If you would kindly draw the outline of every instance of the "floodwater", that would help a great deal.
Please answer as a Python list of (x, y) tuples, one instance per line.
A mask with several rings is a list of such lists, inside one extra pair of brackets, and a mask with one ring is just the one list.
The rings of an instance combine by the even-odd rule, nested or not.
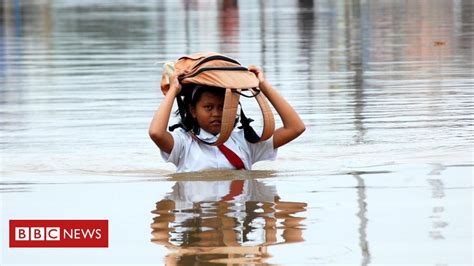
[[(474, 54), (474, 6), (471, 1), (210, 1), (46, 1), (2, 0), (0, 10), (0, 73), (1, 223), (0, 264), (109, 264), (198, 265), (210, 263), (282, 264), (417, 264), (440, 265), (473, 264), (473, 250)], [(267, 78), (300, 114), (308, 129), (301, 137), (280, 149), (277, 161), (256, 163), (253, 171), (221, 171), (209, 173), (174, 174), (174, 166), (163, 162), (157, 149), (147, 136), (148, 125), (162, 97), (159, 87), (162, 62), (196, 51), (217, 51), (236, 58), (245, 65), (256, 64), (263, 67)], [(12, 219), (109, 219), (109, 249), (13, 249), (8, 247), (8, 222)], [(247, 113), (259, 123), (257, 106), (250, 101), (243, 103)]]

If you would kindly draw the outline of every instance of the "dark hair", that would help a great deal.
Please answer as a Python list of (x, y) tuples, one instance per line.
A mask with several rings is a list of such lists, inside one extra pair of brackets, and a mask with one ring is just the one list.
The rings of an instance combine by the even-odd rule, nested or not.
[(181, 92), (179, 96), (177, 96), (178, 104), (178, 110), (176, 111), (176, 115), (180, 115), (181, 119), (180, 123), (172, 126), (170, 128), (171, 131), (178, 127), (182, 127), (187, 131), (193, 130), (193, 134), (199, 134), (200, 129), (199, 125), (196, 120), (192, 115), (190, 111), (190, 107), (195, 107), (197, 102), (199, 101), (204, 93), (207, 92), (220, 97), (224, 98), (225, 94), (225, 89), (223, 88), (209, 86), (203, 85), (192, 84), (183, 85)]

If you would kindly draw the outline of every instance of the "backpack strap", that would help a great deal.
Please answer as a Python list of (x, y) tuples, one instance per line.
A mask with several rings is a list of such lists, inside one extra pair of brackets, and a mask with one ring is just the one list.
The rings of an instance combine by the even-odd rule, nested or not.
[[(273, 134), (275, 130), (275, 122), (273, 114), (268, 102), (267, 98), (262, 94), (264, 93), (260, 93), (255, 97), (260, 107), (263, 119), (263, 129), (262, 134), (260, 137), (259, 142), (264, 141), (270, 138)], [(256, 89), (251, 89), (254, 90)]]
[(263, 120), (263, 126), (262, 135), (258, 136), (254, 129), (250, 126), (250, 123), (253, 122), (253, 119), (247, 118), (244, 113), (243, 108), (241, 108), (240, 116), (240, 120), (242, 127), (244, 131), (244, 135), (246, 140), (251, 143), (256, 143), (267, 140), (272, 136), (275, 129), (275, 123), (273, 114), (266, 98), (262, 93), (256, 89), (251, 89), (252, 92), (259, 105), (262, 114)]
[[(226, 89), (226, 92), (224, 102), (222, 117), (220, 134), (218, 138), (212, 145), (217, 146), (223, 144), (230, 136), (234, 128), (238, 104), (239, 104), (240, 96), (238, 93), (234, 93), (232, 89)], [(236, 90), (239, 91), (241, 90)]]

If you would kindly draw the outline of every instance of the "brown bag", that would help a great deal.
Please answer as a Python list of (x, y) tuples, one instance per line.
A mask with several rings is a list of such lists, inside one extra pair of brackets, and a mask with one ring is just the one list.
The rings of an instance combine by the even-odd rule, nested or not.
[(269, 139), (273, 135), (275, 124), (273, 114), (265, 97), (258, 89), (259, 82), (254, 73), (250, 72), (238, 62), (231, 58), (220, 54), (219, 53), (201, 53), (183, 56), (173, 63), (169, 63), (165, 64), (161, 82), (161, 89), (164, 94), (168, 92), (170, 84), (169, 77), (177, 74), (180, 84), (198, 84), (226, 89), (220, 135), (214, 143), (205, 143), (216, 146), (224, 143), (228, 138), (232, 132), (235, 124), (235, 119), (239, 102), (241, 91), (250, 91), (256, 99), (262, 112), (263, 118), (263, 130), (260, 138), (252, 129), (249, 124), (252, 120), (247, 119), (241, 109), (241, 120), (246, 138), (250, 142), (255, 143)]

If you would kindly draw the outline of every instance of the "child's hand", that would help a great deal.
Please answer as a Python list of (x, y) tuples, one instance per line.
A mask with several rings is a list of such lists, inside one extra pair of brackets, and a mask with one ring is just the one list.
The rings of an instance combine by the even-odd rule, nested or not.
[(259, 88), (266, 96), (268, 92), (268, 91), (273, 89), (272, 88), (271, 86), (266, 80), (263, 71), (260, 67), (253, 65), (249, 65), (248, 69), (249, 71), (254, 73), (259, 81)]
[(260, 67), (253, 65), (249, 65), (248, 69), (249, 71), (254, 73), (258, 79), (260, 84), (261, 84), (266, 81), (265, 80), (265, 79), (263, 71)]
[(182, 87), (178, 80), (178, 75), (174, 75), (170, 77), (170, 90), (174, 90), (175, 96), (179, 95), (179, 94), (181, 91)]

